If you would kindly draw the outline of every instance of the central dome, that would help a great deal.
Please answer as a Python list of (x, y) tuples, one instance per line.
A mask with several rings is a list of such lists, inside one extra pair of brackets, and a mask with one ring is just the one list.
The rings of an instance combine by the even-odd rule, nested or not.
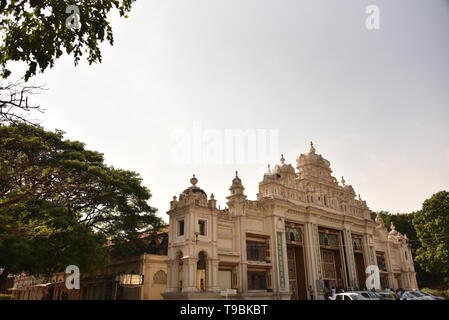
[(316, 150), (314, 147), (312, 142), (310, 143), (311, 147), (309, 151), (309, 152), (300, 155), (297, 159), (297, 163), (298, 167), (301, 166), (310, 164), (330, 169), (330, 162), (324, 158), (319, 154), (315, 154)]

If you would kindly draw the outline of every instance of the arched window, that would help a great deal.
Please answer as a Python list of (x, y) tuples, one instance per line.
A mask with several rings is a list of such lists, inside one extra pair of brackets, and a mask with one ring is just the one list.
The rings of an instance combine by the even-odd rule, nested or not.
[(292, 241), (296, 241), (295, 236), (296, 235), (292, 232), (290, 232), (290, 240)]

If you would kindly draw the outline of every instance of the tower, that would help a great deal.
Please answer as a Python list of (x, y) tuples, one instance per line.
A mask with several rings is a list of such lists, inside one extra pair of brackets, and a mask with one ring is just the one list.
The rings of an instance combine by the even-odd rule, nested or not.
[(227, 204), (229, 208), (229, 209), (233, 214), (235, 216), (239, 216), (244, 215), (245, 205), (246, 199), (246, 195), (244, 195), (244, 188), (241, 180), (238, 176), (238, 172), (236, 170), (235, 174), (235, 178), (232, 180), (232, 184), (229, 189), (231, 193), (231, 195), (227, 197), (228, 201)]
[(170, 226), (168, 252), (168, 269), (167, 288), (164, 297), (169, 298), (187, 298), (191, 295), (200, 296), (206, 296), (219, 292), (218, 277), (217, 234), (212, 231), (216, 229), (218, 211), (216, 207), (216, 201), (212, 193), (209, 201), (205, 191), (197, 186), (198, 180), (194, 175), (190, 180), (191, 186), (184, 190), (179, 196), (179, 200), (174, 197), (168, 212)]

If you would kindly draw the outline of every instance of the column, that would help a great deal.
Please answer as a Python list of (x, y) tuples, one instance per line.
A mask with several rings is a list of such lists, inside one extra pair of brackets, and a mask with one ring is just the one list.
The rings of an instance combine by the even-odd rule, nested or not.
[(243, 229), (243, 222), (244, 216), (237, 216), (236, 225), (236, 232), (237, 248), (240, 253), (240, 263), (238, 269), (238, 289), (240, 293), (249, 291), (248, 290), (247, 272), (247, 268), (248, 262), (247, 264), (246, 243), (246, 235)]
[[(306, 223), (305, 226), (305, 246), (307, 267), (308, 275), (307, 273), (308, 282), (311, 287), (313, 291), (313, 298), (319, 300), (324, 299), (324, 293), (323, 291), (324, 287), (322, 267), (321, 258), (320, 246), (319, 241), (318, 228), (317, 224), (311, 223)], [(308, 293), (310, 294), (310, 290)]]
[(273, 271), (274, 271), (274, 278), (277, 281), (273, 281), (273, 289), (277, 290), (281, 294), (280, 297), (281, 299), (289, 297), (290, 288), (289, 287), (288, 261), (287, 254), (287, 248), (285, 238), (285, 223), (281, 217), (273, 217), (274, 233), (272, 233), (272, 242), (274, 246), (272, 251), (273, 255), (272, 260), (275, 267)]
[(394, 286), (394, 273), (391, 264), (391, 259), (390, 244), (388, 240), (387, 239), (385, 257), (386, 261), (386, 265), (388, 273), (388, 286), (391, 288), (395, 287)]
[(217, 259), (209, 258), (207, 264), (206, 276), (207, 278), (206, 291), (213, 292), (219, 292), (220, 290), (218, 280), (218, 275), (219, 259)]
[(178, 272), (177, 268), (178, 266), (175, 262), (174, 260), (169, 260), (167, 264), (167, 285), (166, 292), (174, 292), (178, 291)]
[(198, 290), (196, 284), (196, 278), (197, 260), (199, 259), (187, 257), (189, 258), (183, 258), (183, 283), (182, 292), (197, 292)]
[(358, 282), (358, 278), (353, 248), (351, 231), (350, 231), (349, 227), (345, 227), (343, 231), (344, 249), (345, 254), (346, 258), (349, 277), (348, 281), (348, 285), (354, 289), (359, 287)]

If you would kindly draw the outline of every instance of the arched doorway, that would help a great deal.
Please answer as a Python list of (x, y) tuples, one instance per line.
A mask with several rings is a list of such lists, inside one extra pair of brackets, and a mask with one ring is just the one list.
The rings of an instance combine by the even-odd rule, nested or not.
[(198, 254), (197, 269), (197, 287), (198, 291), (202, 292), (206, 291), (206, 281), (207, 271), (206, 273), (207, 267), (207, 253), (203, 251), (202, 251)]

